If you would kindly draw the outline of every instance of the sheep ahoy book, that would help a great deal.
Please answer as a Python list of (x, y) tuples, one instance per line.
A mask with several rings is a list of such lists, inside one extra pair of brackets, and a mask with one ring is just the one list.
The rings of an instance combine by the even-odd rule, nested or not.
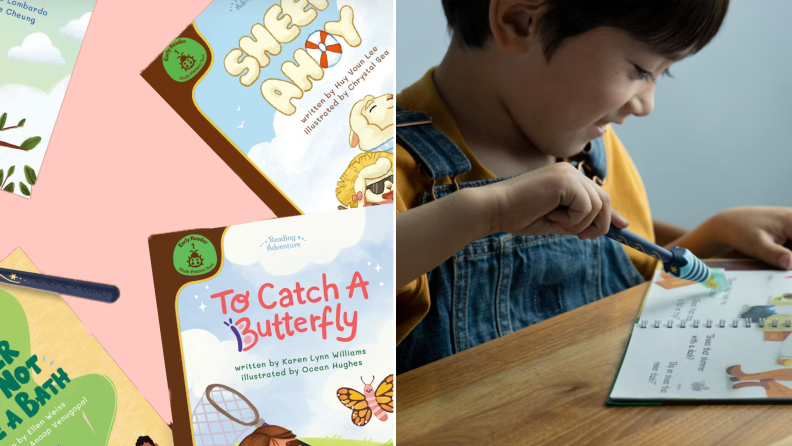
[(751, 402), (792, 402), (792, 279), (792, 271), (752, 270), (760, 263), (748, 261), (717, 261), (707, 263), (723, 265), (729, 286), (724, 290), (709, 288), (704, 284), (679, 279), (659, 270), (655, 274), (632, 332), (628, 347), (609, 398), (610, 404), (645, 404)]
[(151, 236), (149, 244), (171, 401), (174, 442), (179, 445), (271, 446), (263, 435), (281, 435), (274, 444), (377, 446), (391, 444), (395, 434), (395, 287), (393, 237), (393, 205), (281, 218), (223, 228), (194, 230)]
[(25, 197), (30, 197), (37, 180), (67, 89), (95, 4), (95, 0), (7, 0), (0, 3), (0, 189)]
[(215, 0), (143, 71), (142, 76), (267, 205), (278, 217), (393, 203), (395, 53), (394, 48), (394, 1), (388, 0)]

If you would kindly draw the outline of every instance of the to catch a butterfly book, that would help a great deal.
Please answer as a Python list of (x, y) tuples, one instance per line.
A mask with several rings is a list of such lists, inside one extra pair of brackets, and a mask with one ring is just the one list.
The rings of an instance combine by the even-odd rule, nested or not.
[(374, 446), (391, 443), (395, 435), (395, 314), (393, 210), (391, 205), (282, 218), (216, 229), (201, 229), (151, 236), (149, 244), (172, 407), (174, 441), (180, 445), (235, 445), (248, 438), (253, 442), (259, 429), (289, 430), (301, 443), (316, 446), (334, 444)]
[(164, 50), (142, 73), (146, 81), (279, 217), (393, 203), (395, 79), (394, 0), (215, 0), (183, 31)]
[(23, 1), (8, 0), (0, 3), (0, 189), (25, 197), (30, 197), (39, 175), (82, 43), (85, 37), (96, 0), (45, 0)]
[[(19, 279), (15, 274), (0, 274), (0, 446), (77, 446), (134, 446), (140, 437), (147, 437), (160, 446), (174, 446), (171, 430), (95, 338), (86, 329), (61, 296), (53, 293), (18, 287)], [(0, 267), (37, 273), (36, 268), (20, 249), (0, 262)]]
[(792, 277), (792, 273), (785, 271), (762, 270), (759, 261), (716, 261), (709, 264), (724, 267), (728, 286), (711, 288), (704, 284), (678, 279), (660, 270), (656, 271), (633, 329), (629, 344), (609, 398), (611, 404), (647, 404), (749, 402), (792, 402)]

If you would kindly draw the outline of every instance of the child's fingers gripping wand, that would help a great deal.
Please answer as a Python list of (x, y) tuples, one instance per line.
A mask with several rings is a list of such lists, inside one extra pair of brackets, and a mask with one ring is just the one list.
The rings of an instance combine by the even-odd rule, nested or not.
[(722, 275), (715, 276), (708, 266), (688, 250), (681, 247), (674, 247), (670, 251), (635, 234), (625, 229), (619, 229), (611, 224), (606, 236), (616, 241), (657, 259), (663, 262), (664, 270), (677, 278), (703, 283), (708, 287), (726, 289), (728, 283)]

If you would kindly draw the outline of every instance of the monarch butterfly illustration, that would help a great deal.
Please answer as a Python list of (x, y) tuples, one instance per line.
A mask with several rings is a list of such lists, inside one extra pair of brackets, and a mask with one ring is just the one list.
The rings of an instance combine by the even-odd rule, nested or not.
[(341, 388), (337, 391), (337, 396), (340, 402), (352, 410), (351, 418), (353, 423), (358, 426), (364, 426), (370, 421), (372, 413), (383, 422), (388, 419), (386, 412), (392, 413), (394, 409), (394, 390), (393, 375), (391, 374), (380, 383), (375, 391), (372, 385), (374, 381), (374, 375), (371, 383), (365, 383), (361, 377), (364, 387), (364, 391), (362, 394), (355, 390), (347, 387)]

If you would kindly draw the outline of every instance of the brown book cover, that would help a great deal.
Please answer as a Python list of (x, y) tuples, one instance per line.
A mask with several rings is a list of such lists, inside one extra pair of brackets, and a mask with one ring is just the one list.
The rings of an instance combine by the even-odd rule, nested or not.
[(393, 184), (395, 55), (394, 50), (394, 4), (392, 0), (320, 0), (280, 1), (214, 0), (194, 22), (185, 28), (141, 74), (166, 101), (279, 217), (393, 203)]
[(390, 444), (395, 435), (395, 352), (395, 281), (393, 225), (393, 205), (275, 219), (223, 228), (201, 229), (151, 236), (149, 245), (172, 410), (174, 442), (180, 445), (235, 445), (262, 429), (288, 429), (287, 437), (311, 446), (333, 445), (372, 446)]

